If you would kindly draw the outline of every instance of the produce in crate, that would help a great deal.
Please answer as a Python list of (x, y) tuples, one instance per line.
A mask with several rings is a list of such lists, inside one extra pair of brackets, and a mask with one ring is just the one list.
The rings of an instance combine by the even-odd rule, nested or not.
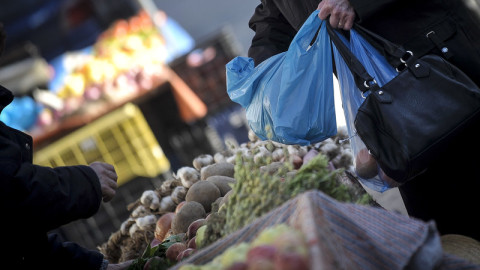
[(89, 102), (100, 100), (116, 101), (121, 100), (145, 90), (151, 90), (161, 81), (164, 73), (162, 69), (167, 55), (166, 45), (163, 36), (157, 29), (146, 12), (142, 11), (128, 19), (118, 19), (106, 30), (100, 35), (88, 53), (83, 53), (78, 56), (68, 56), (64, 64), (68, 68), (66, 76), (62, 80), (58, 89), (52, 89), (56, 96), (65, 103), (62, 108), (55, 108), (57, 118), (64, 118), (82, 109)]
[(261, 232), (256, 239), (249, 243), (244, 242), (231, 246), (211, 261), (203, 265), (184, 264), (178, 270), (211, 270), (215, 269), (222, 270), (245, 269), (262, 269), (266, 270), (270, 269), (295, 270), (306, 270), (310, 269), (310, 264), (308, 246), (306, 239), (301, 231), (291, 226), (282, 223), (268, 228)]
[[(173, 215), (172, 222), (180, 213), (187, 203), (194, 202), (202, 207), (201, 215), (192, 217), (182, 214), (184, 221), (181, 229), (171, 229), (165, 234), (164, 240), (175, 236), (191, 249), (183, 255), (195, 254), (195, 250), (206, 246), (244, 226), (295, 195), (310, 189), (320, 189), (341, 200), (359, 203), (372, 203), (371, 198), (360, 185), (349, 178), (347, 172), (352, 171), (352, 159), (348, 143), (341, 143), (347, 136), (339, 130), (339, 134), (319, 144), (306, 147), (284, 145), (270, 141), (261, 141), (254, 137), (252, 141), (239, 145), (227, 143), (228, 147), (226, 151), (213, 155), (214, 163), (210, 163), (212, 159), (203, 155), (199, 159), (207, 160), (200, 165), (197, 158), (196, 167), (184, 167), (164, 182), (154, 192), (161, 202), (168, 197), (175, 207), (174, 210), (166, 211), (161, 207), (155, 210), (150, 207), (155, 199), (147, 200), (138, 200), (130, 205), (131, 217), (125, 222), (120, 230), (112, 235), (109, 240), (99, 248), (111, 262), (140, 258), (143, 252), (154, 237), (154, 232), (142, 231), (137, 227), (132, 228), (131, 224), (143, 216), (154, 215), (159, 219), (166, 215)], [(182, 190), (188, 194), (195, 183), (216, 183), (217, 190), (223, 190), (212, 197), (217, 197), (211, 205), (211, 211), (206, 211), (202, 204), (192, 199), (187, 202), (187, 194), (183, 202), (181, 195), (174, 199), (175, 194)], [(195, 236), (188, 232), (188, 227), (197, 219), (206, 219), (206, 224), (197, 229)], [(295, 166), (292, 156), (296, 156), (303, 161)], [(137, 260), (140, 264), (145, 261)]]

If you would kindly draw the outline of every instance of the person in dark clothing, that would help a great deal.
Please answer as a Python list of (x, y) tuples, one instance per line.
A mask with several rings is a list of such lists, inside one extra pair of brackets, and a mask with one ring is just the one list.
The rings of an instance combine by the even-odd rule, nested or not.
[[(103, 270), (126, 269), (131, 262), (120, 264), (109, 264), (100, 252), (86, 249), (75, 243), (62, 241), (58, 235), (48, 233), (52, 230), (70, 222), (80, 219), (90, 217), (98, 211), (101, 201), (108, 202), (114, 197), (117, 187), (117, 175), (114, 167), (110, 164), (99, 162), (94, 162), (89, 165), (67, 166), (53, 168), (40, 166), (33, 164), (33, 152), (32, 139), (29, 135), (6, 125), (0, 121), (0, 202), (3, 219), (0, 225), (0, 230), (6, 233), (2, 237), (2, 250), (0, 257), (3, 264), (8, 265), (13, 269), (62, 269)], [(0, 85), (0, 112), (14, 100), (12, 92)], [(0, 22), (0, 57), (2, 52), (6, 36)]]
[[(391, 41), (402, 45), (408, 50), (412, 51), (418, 58), (428, 53), (440, 55), (465, 72), (476, 84), (480, 85), (480, 18), (478, 1), (460, 0), (456, 1), (444, 0), (317, 0), (290, 1), (286, 0), (261, 0), (249, 22), (249, 26), (255, 33), (247, 55), (254, 59), (255, 66), (274, 55), (287, 50), (291, 41), (306, 19), (314, 10), (319, 9), (319, 19), (327, 19), (334, 28), (349, 30), (357, 23)], [(426, 221), (434, 220), (441, 235), (460, 234), (480, 240), (480, 221), (476, 217), (477, 209), (480, 205), (478, 197), (480, 190), (480, 172), (477, 168), (480, 163), (480, 156), (475, 153), (480, 150), (480, 142), (476, 128), (480, 123), (475, 123), (452, 143), (426, 172), (400, 186), (399, 190), (405, 204), (409, 216)]]

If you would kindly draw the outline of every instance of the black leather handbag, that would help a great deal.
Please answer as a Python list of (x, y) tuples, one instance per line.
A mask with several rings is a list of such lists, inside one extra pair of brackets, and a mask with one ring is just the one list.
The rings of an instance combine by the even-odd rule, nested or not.
[(366, 71), (361, 63), (339, 37), (339, 33), (327, 23), (327, 29), (332, 41), (352, 73), (356, 84), (365, 98), (358, 110), (354, 122), (356, 132), (362, 140), (385, 174), (401, 184), (424, 172), (456, 136), (475, 121), (480, 119), (480, 88), (459, 69), (441, 57), (433, 54), (428, 54), (418, 58), (411, 52), (358, 25), (353, 28), (368, 40), (376, 42), (376, 47), (382, 48), (387, 60), (397, 69), (399, 75), (381, 87), (375, 81)]

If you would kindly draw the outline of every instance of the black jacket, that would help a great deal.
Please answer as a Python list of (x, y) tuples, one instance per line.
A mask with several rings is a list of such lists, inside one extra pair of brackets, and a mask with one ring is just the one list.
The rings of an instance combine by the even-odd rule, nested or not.
[[(349, 0), (356, 12), (357, 23), (395, 43), (402, 44), (407, 50), (411, 50), (418, 57), (430, 52), (442, 55), (440, 49), (446, 46), (451, 54), (450, 61), (469, 75), (476, 83), (480, 85), (480, 21), (478, 13), (467, 5), (468, 0)], [(248, 54), (257, 64), (271, 56), (287, 50), (290, 43), (296, 33), (310, 14), (318, 7), (319, 0), (261, 0), (249, 22), (249, 26), (255, 33)], [(425, 36), (433, 30), (441, 42), (440, 47)]]
[[(1, 242), (3, 247), (0, 257), (3, 265), (13, 265), (12, 269), (99, 269), (103, 259), (103, 255), (96, 251), (87, 250), (74, 243), (62, 243), (57, 235), (46, 236), (48, 232), (63, 225), (76, 220), (90, 217), (98, 211), (102, 197), (99, 180), (94, 171), (87, 166), (76, 166), (52, 168), (39, 166), (32, 164), (33, 156), (31, 136), (7, 126), (0, 121), (0, 200), (2, 219), (0, 228), (3, 233)], [(0, 112), (12, 101), (13, 97), (10, 91), (0, 86)]]

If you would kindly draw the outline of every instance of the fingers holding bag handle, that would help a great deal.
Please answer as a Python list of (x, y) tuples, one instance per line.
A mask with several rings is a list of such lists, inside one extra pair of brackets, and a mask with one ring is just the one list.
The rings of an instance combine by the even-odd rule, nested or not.
[(350, 30), (353, 26), (356, 15), (354, 10), (352, 6), (348, 0), (324, 0), (319, 3), (317, 10), (321, 10), (318, 15), (320, 19), (325, 20), (328, 18), (328, 20), (333, 28), (346, 30)]

